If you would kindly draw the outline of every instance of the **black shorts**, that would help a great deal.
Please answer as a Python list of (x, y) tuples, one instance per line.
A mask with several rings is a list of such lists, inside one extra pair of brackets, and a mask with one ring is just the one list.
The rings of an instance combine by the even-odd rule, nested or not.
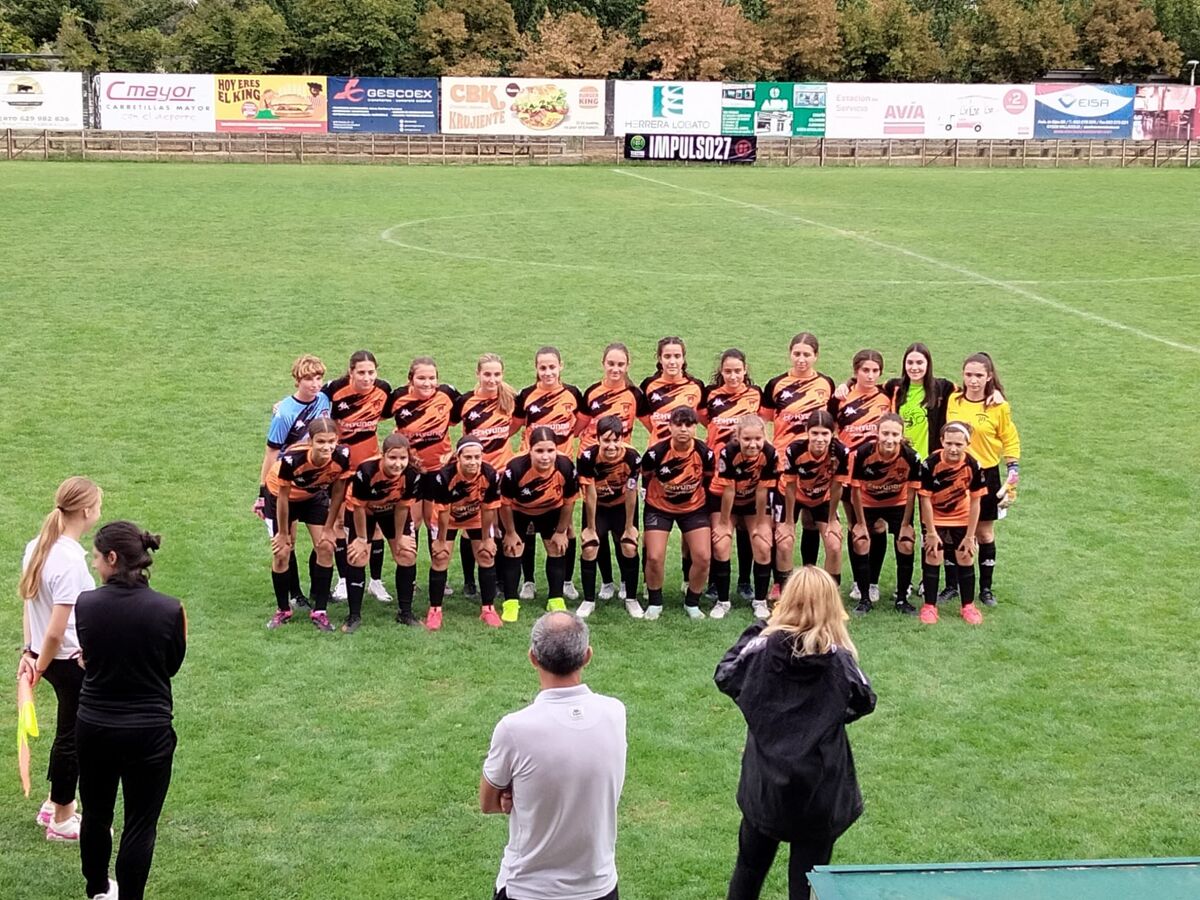
[[(815, 523), (822, 524), (828, 523), (829, 511), (829, 502), (825, 501), (814, 506), (805, 505), (798, 502), (794, 504), (791, 524), (795, 525), (801, 521), (801, 512), (806, 509)], [(776, 523), (781, 525), (784, 521), (785, 508), (782, 494), (778, 492), (772, 492), (771, 499), (772, 520)]]
[(514, 526), (517, 533), (524, 540), (530, 536), (537, 535), (546, 540), (553, 536), (558, 528), (561, 510), (557, 508), (547, 512), (532, 516), (515, 510), (512, 511)]
[[(608, 506), (597, 506), (596, 513), (596, 529), (598, 536), (602, 539), (611, 532), (617, 539), (624, 532), (626, 520), (624, 503)], [(638, 520), (639, 506), (635, 501), (633, 517), (633, 522), (636, 528)], [(586, 515), (582, 521), (586, 525)]]
[(998, 494), (1002, 484), (999, 465), (982, 470), (983, 478), (987, 493), (980, 498), (980, 509), (979, 522), (992, 522), (998, 520), (999, 506)]
[[(328, 518), (330, 501), (328, 493), (322, 492), (304, 500), (290, 500), (288, 511), (289, 526), (296, 522), (302, 522), (307, 525), (323, 526)], [(268, 492), (264, 504), (264, 515), (269, 534), (273, 537), (276, 533), (277, 513), (277, 497)]]
[[(757, 511), (756, 503), (740, 504), (735, 501), (730, 514), (736, 517), (753, 517)], [(709, 515), (716, 514), (721, 511), (722, 496), (711, 492), (707, 492), (706, 510)], [(772, 495), (768, 493), (768, 509), (771, 509)]]
[(911, 520), (905, 523), (904, 518), (905, 506), (888, 506), (884, 507), (863, 507), (867, 526), (869, 531), (873, 532), (875, 523), (881, 519), (887, 522), (887, 531), (893, 535), (898, 535), (901, 528), (906, 524), (911, 525)]
[[(374, 533), (377, 526), (388, 541), (396, 539), (394, 509), (367, 513), (366, 537), (370, 540)], [(353, 512), (346, 510), (344, 518), (344, 524), (350, 541), (354, 540), (357, 536), (355, 528)], [(407, 520), (405, 528), (405, 536), (416, 537), (416, 524), (411, 514)]]
[(966, 535), (966, 526), (938, 526), (937, 531), (942, 544), (943, 558), (957, 564), (956, 554), (958, 546), (962, 543)]
[(677, 524), (681, 532), (685, 534), (702, 528), (706, 529), (710, 528), (709, 514), (702, 508), (691, 512), (677, 513), (664, 511), (647, 504), (644, 513), (644, 531), (655, 531), (670, 532), (673, 526)]
[(444, 538), (448, 542), (453, 542), (461, 530), (468, 541), (482, 541), (484, 538), (482, 528), (458, 529), (452, 528), (448, 528)]

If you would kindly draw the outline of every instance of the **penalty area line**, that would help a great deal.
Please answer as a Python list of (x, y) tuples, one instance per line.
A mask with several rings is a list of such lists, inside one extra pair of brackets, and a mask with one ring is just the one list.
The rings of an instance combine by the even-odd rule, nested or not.
[(930, 266), (953, 272), (975, 283), (993, 287), (1022, 298), (1106, 327), (1200, 356), (1200, 347), (1162, 337), (1133, 326), (1073, 307), (1063, 302), (1027, 289), (1019, 284), (994, 278), (979, 272), (904, 247), (836, 226), (761, 205), (711, 192), (683, 186), (627, 170), (611, 169), (612, 173), (683, 192), (724, 202), (736, 206), (826, 231), (841, 237), (920, 261)]

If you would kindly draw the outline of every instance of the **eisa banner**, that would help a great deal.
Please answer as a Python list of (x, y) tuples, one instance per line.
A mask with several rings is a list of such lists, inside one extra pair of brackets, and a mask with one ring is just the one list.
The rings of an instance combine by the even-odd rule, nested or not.
[(736, 136), (653, 134), (630, 133), (625, 135), (624, 158), (632, 160), (685, 161), (723, 163), (752, 163), (756, 160), (757, 138), (753, 136)]

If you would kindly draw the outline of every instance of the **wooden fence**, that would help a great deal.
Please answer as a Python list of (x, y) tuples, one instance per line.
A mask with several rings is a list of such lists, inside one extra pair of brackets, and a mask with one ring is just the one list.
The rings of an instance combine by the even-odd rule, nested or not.
[[(156, 160), (207, 162), (409, 164), (438, 165), (523, 165), (594, 164), (625, 165), (622, 139), (610, 137), (537, 137), (504, 139), (482, 136), (428, 135), (317, 135), (113, 132), (109, 131), (3, 131), (3, 159)], [(758, 141), (758, 166), (939, 166), (962, 167), (1192, 166), (1193, 149), (1191, 140), (1127, 141), (1081, 140), (861, 140), (798, 138), (771, 138)]]

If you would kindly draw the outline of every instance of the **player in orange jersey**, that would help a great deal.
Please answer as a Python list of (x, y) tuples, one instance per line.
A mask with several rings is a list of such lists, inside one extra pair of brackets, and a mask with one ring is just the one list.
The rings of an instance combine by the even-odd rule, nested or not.
[(842, 530), (837, 513), (844, 485), (849, 479), (849, 454), (834, 434), (834, 419), (824, 408), (811, 413), (805, 425), (805, 436), (790, 443), (781, 462), (782, 473), (775, 503), (776, 584), (782, 584), (793, 565), (793, 552), (797, 522), (801, 527), (801, 559), (803, 565), (815, 565), (822, 543), (825, 550), (825, 569), (840, 583), (842, 557)]

